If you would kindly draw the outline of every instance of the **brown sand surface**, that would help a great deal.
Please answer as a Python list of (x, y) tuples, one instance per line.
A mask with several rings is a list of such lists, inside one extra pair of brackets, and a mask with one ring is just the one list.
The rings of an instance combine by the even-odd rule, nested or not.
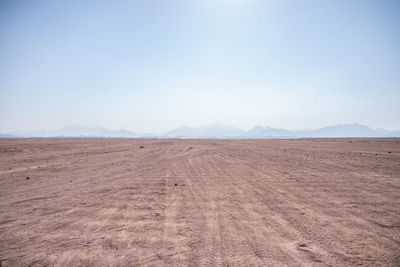
[(244, 140), (91, 139), (1, 139), (0, 144), (0, 266), (186, 266), (351, 266), (356, 265), (379, 266), (400, 266), (400, 139)]

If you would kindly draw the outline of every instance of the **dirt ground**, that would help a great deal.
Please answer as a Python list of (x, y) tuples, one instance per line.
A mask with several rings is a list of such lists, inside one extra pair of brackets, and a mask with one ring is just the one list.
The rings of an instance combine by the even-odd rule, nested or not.
[(216, 140), (109, 139), (1, 139), (0, 145), (0, 266), (134, 266), (139, 265), (170, 266), (343, 266), (358, 265), (381, 266), (400, 266), (400, 139)]

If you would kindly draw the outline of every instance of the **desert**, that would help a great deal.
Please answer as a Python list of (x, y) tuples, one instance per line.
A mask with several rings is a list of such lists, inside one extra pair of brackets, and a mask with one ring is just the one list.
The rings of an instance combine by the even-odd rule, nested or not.
[(190, 139), (79, 139), (0, 139), (0, 266), (327, 266), (398, 266), (400, 262), (400, 139), (307, 139), (285, 140), (212, 140)]

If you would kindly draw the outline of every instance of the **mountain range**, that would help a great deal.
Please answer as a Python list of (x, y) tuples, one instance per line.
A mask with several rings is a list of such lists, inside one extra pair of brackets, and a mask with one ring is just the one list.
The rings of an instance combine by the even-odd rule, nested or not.
[(90, 127), (78, 125), (67, 125), (61, 129), (51, 130), (25, 131), (18, 131), (2, 134), (9, 137), (24, 137), (22, 138), (31, 137), (38, 137), (42, 138), (53, 137), (60, 137), (58, 138), (67, 137), (105, 137), (128, 138), (141, 137), (133, 132), (122, 129), (115, 131), (116, 130), (111, 130), (101, 127)]
[(293, 131), (284, 129), (274, 128), (267, 126), (256, 126), (247, 131), (218, 122), (215, 122), (208, 125), (200, 127), (196, 127), (182, 126), (162, 134), (139, 134), (124, 129), (118, 130), (111, 130), (101, 127), (89, 127), (78, 125), (68, 125), (60, 129), (52, 130), (24, 131), (18, 131), (0, 134), (0, 138), (27, 138), (31, 137), (46, 138), (52, 137), (63, 138), (71, 137), (78, 138), (86, 138), (84, 137), (99, 138), (103, 137), (110, 138), (222, 138), (245, 139), (256, 139), (263, 138), (267, 139), (278, 138), (331, 138), (358, 137), (400, 137), (400, 131), (391, 131), (381, 128), (373, 129), (365, 125), (357, 124), (339, 124), (312, 130), (305, 130)]

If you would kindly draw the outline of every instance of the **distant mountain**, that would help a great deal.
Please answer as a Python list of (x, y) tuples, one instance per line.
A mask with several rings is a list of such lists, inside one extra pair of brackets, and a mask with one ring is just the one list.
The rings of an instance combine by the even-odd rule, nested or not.
[(248, 132), (249, 137), (264, 138), (272, 137), (281, 138), (286, 138), (284, 137), (293, 138), (331, 138), (358, 137), (400, 137), (400, 131), (390, 131), (383, 129), (372, 129), (367, 126), (359, 124), (339, 124), (320, 128), (315, 130), (293, 131), (268, 127), (257, 126)]
[(111, 130), (100, 127), (89, 127), (77, 125), (68, 125), (60, 129), (54, 130), (24, 131), (17, 131), (8, 133), (0, 134), (0, 138), (11, 138), (38, 137), (42, 138), (51, 137), (56, 137), (60, 138), (67, 137), (100, 137), (123, 138), (217, 138), (248, 139), (299, 138), (333, 138), (356, 137), (400, 137), (400, 131), (391, 131), (380, 128), (374, 129), (364, 125), (358, 124), (339, 124), (312, 130), (293, 131), (284, 129), (274, 128), (267, 126), (254, 126), (251, 130), (247, 131), (218, 122), (215, 122), (208, 125), (200, 127), (195, 127), (183, 126), (170, 131), (162, 135), (148, 134), (137, 134), (133, 132), (125, 130)]
[(389, 131), (385, 129), (381, 128), (377, 128), (376, 130), (375, 128), (375, 132), (376, 132), (382, 136), (387, 136), (400, 137), (400, 131)]
[(247, 138), (251, 139), (258, 138), (327, 138), (358, 137), (400, 137), (400, 131), (390, 131), (383, 129), (372, 129), (367, 126), (359, 124), (341, 124), (324, 127), (314, 130), (292, 131), (284, 129), (274, 128), (267, 126), (256, 126), (246, 132), (240, 129), (220, 123), (213, 123), (206, 126), (197, 128), (185, 126), (180, 127), (166, 133), (163, 137), (172, 137), (179, 138), (183, 137), (192, 138), (198, 137), (199, 138)]
[(68, 125), (60, 129), (52, 130), (26, 131), (16, 131), (7, 134), (16, 137), (111, 137), (124, 138), (137, 137), (137, 134), (126, 130), (121, 129), (116, 131), (107, 129), (100, 127), (89, 127), (78, 125)]
[(15, 136), (8, 134), (0, 134), (0, 138), (15, 138)]
[(368, 126), (357, 124), (339, 124), (320, 128), (315, 130), (293, 131), (268, 127), (257, 126), (250, 130), (247, 134), (250, 138), (316, 138), (332, 138), (355, 137), (400, 137), (400, 131), (390, 131), (383, 129), (372, 129)]
[(245, 131), (241, 129), (234, 127), (218, 122), (215, 122), (208, 125), (201, 127), (194, 128), (194, 127), (183, 126), (170, 131), (164, 134), (165, 137), (188, 137), (193, 138), (197, 137), (202, 138), (237, 138), (245, 135)]
[(325, 127), (309, 132), (308, 135), (312, 137), (378, 137), (382, 136), (377, 131), (372, 129), (367, 126), (358, 124), (340, 124), (336, 125)]
[(283, 137), (281, 138), (288, 137), (294, 137), (298, 136), (298, 133), (296, 132), (283, 129), (274, 128), (270, 127), (256, 126), (246, 133), (246, 137), (247, 136), (251, 138), (259, 138), (278, 137)]

